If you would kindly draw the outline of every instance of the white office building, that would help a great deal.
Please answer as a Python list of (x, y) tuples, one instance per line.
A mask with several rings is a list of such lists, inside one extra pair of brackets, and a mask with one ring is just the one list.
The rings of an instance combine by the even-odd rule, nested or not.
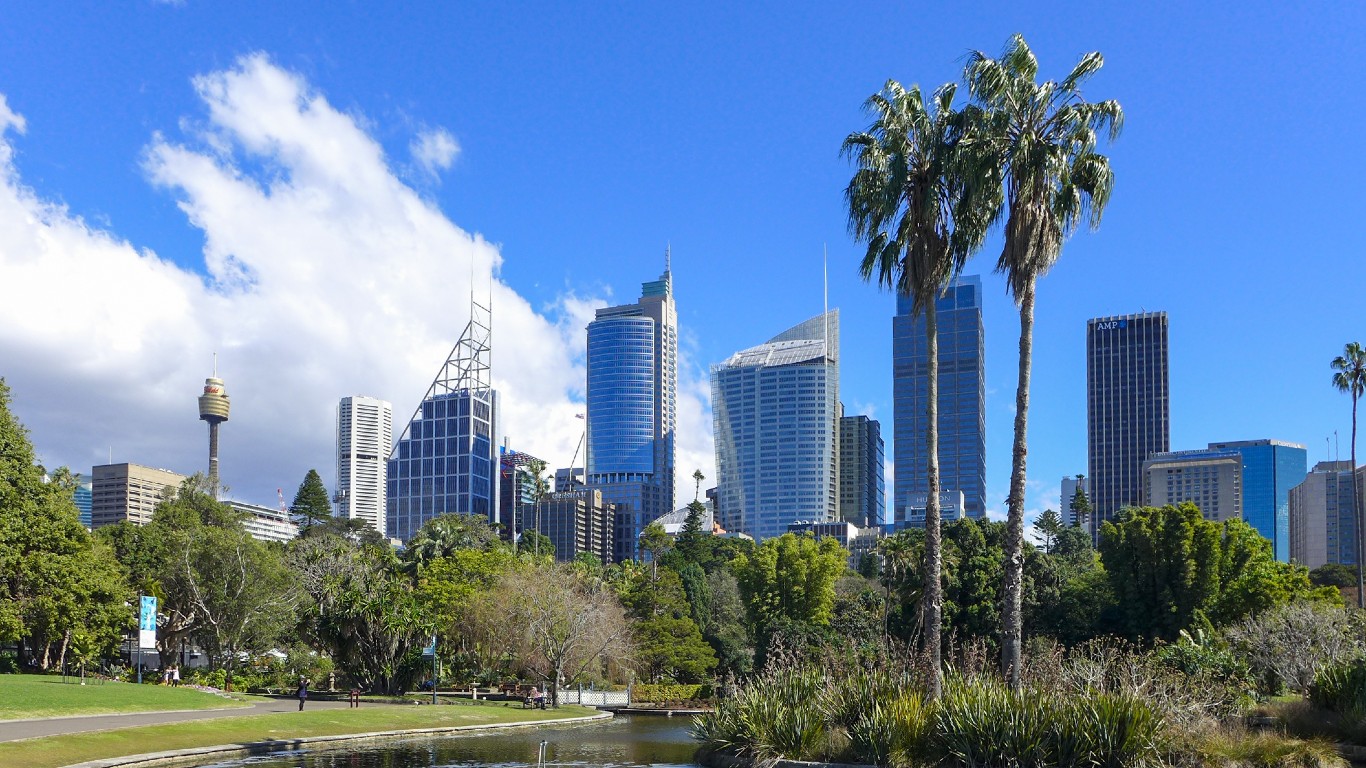
[(361, 518), (383, 534), (386, 530), (386, 503), (387, 461), (392, 448), (392, 405), (386, 401), (366, 396), (349, 396), (341, 399), (338, 406), (337, 435), (337, 514), (348, 519)]

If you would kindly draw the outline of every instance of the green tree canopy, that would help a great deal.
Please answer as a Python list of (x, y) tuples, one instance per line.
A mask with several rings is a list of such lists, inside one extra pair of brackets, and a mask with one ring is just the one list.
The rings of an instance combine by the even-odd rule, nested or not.
[(814, 536), (789, 534), (765, 540), (751, 555), (740, 555), (732, 563), (732, 571), (736, 577), (751, 620), (756, 627), (763, 627), (780, 618), (820, 626), (827, 625), (831, 618), (835, 596), (834, 583), (846, 571), (848, 552), (834, 539), (829, 537), (817, 540)]
[(290, 513), (301, 529), (306, 530), (318, 523), (326, 521), (332, 517), (329, 495), (316, 469), (310, 469), (301, 483), (290, 507)]

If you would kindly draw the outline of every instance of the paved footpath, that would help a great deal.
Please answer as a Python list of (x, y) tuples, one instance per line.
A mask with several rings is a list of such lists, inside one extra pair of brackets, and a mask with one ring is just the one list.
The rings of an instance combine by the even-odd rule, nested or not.
[[(298, 711), (296, 699), (281, 699), (257, 703), (252, 706), (218, 710), (169, 711), (104, 715), (78, 716), (25, 720), (0, 721), (0, 742), (47, 736), (186, 721), (271, 713)], [(332, 701), (310, 700), (305, 709), (339, 709), (348, 707), (347, 701)], [(367, 703), (362, 707), (393, 706), (397, 705)]]

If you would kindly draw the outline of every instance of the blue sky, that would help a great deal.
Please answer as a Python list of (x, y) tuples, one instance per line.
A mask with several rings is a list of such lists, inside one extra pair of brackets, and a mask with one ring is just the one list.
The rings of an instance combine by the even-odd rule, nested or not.
[[(278, 71), (336, 112), (309, 131), (347, 120), (380, 149), (400, 200), (424, 204), (454, 225), (423, 223), (472, 249), (451, 261), (413, 261), (461, 272), (490, 255), (477, 234), (501, 253), (500, 282), (527, 307), (501, 325), (506, 375), (546, 375), (563, 386), (553, 405), (511, 417), (514, 443), (563, 462), (576, 442), (574, 374), (582, 359), (561, 352), (593, 304), (634, 300), (641, 282), (656, 277), (669, 242), (685, 349), (699, 409), (684, 428), (705, 430), (705, 367), (821, 311), (821, 248), (829, 247), (831, 305), (842, 308), (843, 396), (851, 410), (871, 409), (891, 433), (890, 298), (858, 280), (858, 246), (847, 237), (841, 193), (852, 169), (837, 153), (842, 137), (866, 124), (859, 104), (889, 77), (930, 87), (957, 79), (967, 50), (997, 52), (1014, 31), (1025, 34), (1047, 76), (1060, 77), (1083, 51), (1102, 50), (1107, 62), (1086, 95), (1120, 100), (1127, 114), (1124, 135), (1109, 149), (1118, 182), (1100, 231), (1075, 235), (1039, 291), (1030, 431), (1030, 509), (1055, 503), (1059, 477), (1085, 470), (1084, 326), (1090, 316), (1166, 309), (1171, 323), (1172, 448), (1202, 447), (1209, 441), (1272, 437), (1305, 443), (1316, 462), (1336, 429), (1346, 456), (1350, 401), (1328, 387), (1328, 360), (1363, 333), (1360, 139), (1366, 26), (1356, 4), (1020, 4), (595, 4), (322, 4), (170, 3), (14, 5), (0, 28), (0, 92), (25, 129), (10, 121), (8, 185), (25, 192), (6, 228), (79, 222), (73, 238), (0, 238), (0, 362), (46, 461), (82, 467), (106, 457), (195, 470), (203, 437), (191, 401), (216, 347), (240, 416), (224, 430), (225, 475), (253, 501), (295, 486), (309, 465), (332, 471), (330, 410), (338, 397), (360, 388), (393, 400), (401, 422), (463, 324), (466, 283), (430, 281), (404, 271), (403, 253), (434, 241), (415, 236), (384, 254), (385, 229), (342, 261), (351, 270), (371, 254), (404, 278), (382, 298), (392, 328), (423, 328), (393, 361), (348, 356), (345, 336), (291, 334), (269, 306), (335, 296), (328, 254), (275, 248), (318, 189), (287, 147), (314, 141), (286, 115), (255, 135), (254, 91), (213, 99), (214, 76), (233, 71), (258, 84)], [(182, 293), (136, 329), (148, 337), (122, 357), (94, 331), (125, 310), (91, 286), (40, 300), (39, 281), (81, 281), (97, 256), (58, 258), (110, 240), (209, 278), (215, 305), (225, 290), (204, 249), (243, 258), (261, 273), (295, 257), (313, 259), (307, 269), (282, 269), (272, 294), (244, 306), (226, 298), (210, 323)], [(993, 266), (1000, 240), (993, 240), (968, 270), (985, 274), (987, 336), (989, 505), (1000, 510), (1009, 475), (1017, 319)], [(234, 177), (268, 191), (257, 218), (223, 203)], [(376, 200), (373, 168), (360, 175), (332, 216)], [(411, 148), (420, 136), (453, 139), (425, 168)], [(703, 462), (710, 436), (681, 435), (683, 461)], [(296, 192), (301, 209), (278, 209), (282, 187)], [(139, 289), (143, 305), (159, 301), (155, 280)], [(250, 427), (250, 403), (272, 417)], [(279, 328), (244, 332), (233, 319)], [(152, 355), (162, 332), (177, 339)], [(48, 243), (25, 252), (15, 240)]]

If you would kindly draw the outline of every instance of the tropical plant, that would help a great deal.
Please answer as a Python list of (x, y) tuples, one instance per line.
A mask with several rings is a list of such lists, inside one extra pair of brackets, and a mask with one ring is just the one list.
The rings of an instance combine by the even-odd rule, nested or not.
[(1366, 556), (1366, 533), (1363, 529), (1363, 518), (1357, 481), (1356, 445), (1357, 441), (1357, 403), (1366, 391), (1366, 352), (1358, 342), (1350, 342), (1345, 346), (1343, 355), (1334, 358), (1330, 364), (1333, 370), (1332, 383), (1335, 388), (1350, 395), (1352, 403), (1352, 421), (1350, 451), (1353, 507), (1356, 533), (1357, 599), (1359, 608), (1366, 608), (1366, 578), (1363, 574), (1363, 561)]
[(964, 123), (952, 106), (957, 86), (948, 83), (935, 91), (928, 105), (917, 85), (907, 89), (893, 79), (864, 103), (873, 120), (869, 129), (847, 136), (841, 151), (858, 166), (845, 192), (850, 233), (868, 245), (859, 268), (862, 277), (910, 298), (912, 313), (924, 315), (927, 350), (926, 387), (926, 453), (927, 489), (923, 611), (924, 647), (931, 673), (931, 698), (940, 691), (942, 599), (939, 583), (942, 568), (939, 494), (938, 431), (938, 355), (936, 303), (972, 253), (979, 249), (998, 201), (992, 198), (992, 186), (964, 182), (965, 162), (957, 150)]
[(1107, 158), (1097, 152), (1097, 132), (1107, 130), (1112, 142), (1122, 129), (1123, 113), (1118, 101), (1086, 102), (1080, 87), (1103, 66), (1101, 53), (1087, 53), (1061, 81), (1036, 82), (1039, 63), (1021, 35), (1016, 34), (998, 59), (979, 51), (971, 53), (964, 76), (976, 105), (968, 111), (973, 128), (964, 141), (966, 155), (991, 157), (997, 173), (982, 178), (1004, 184), (1005, 238), (996, 270), (1006, 275), (1008, 290), (1018, 304), (1021, 323), (1011, 484), (1009, 489), (1003, 614), (1002, 671), (1013, 688), (1019, 686), (1022, 624), (1023, 540), (1029, 398), (1036, 283), (1059, 259), (1063, 242), (1084, 218), (1096, 229), (1113, 189), (1113, 174)]

